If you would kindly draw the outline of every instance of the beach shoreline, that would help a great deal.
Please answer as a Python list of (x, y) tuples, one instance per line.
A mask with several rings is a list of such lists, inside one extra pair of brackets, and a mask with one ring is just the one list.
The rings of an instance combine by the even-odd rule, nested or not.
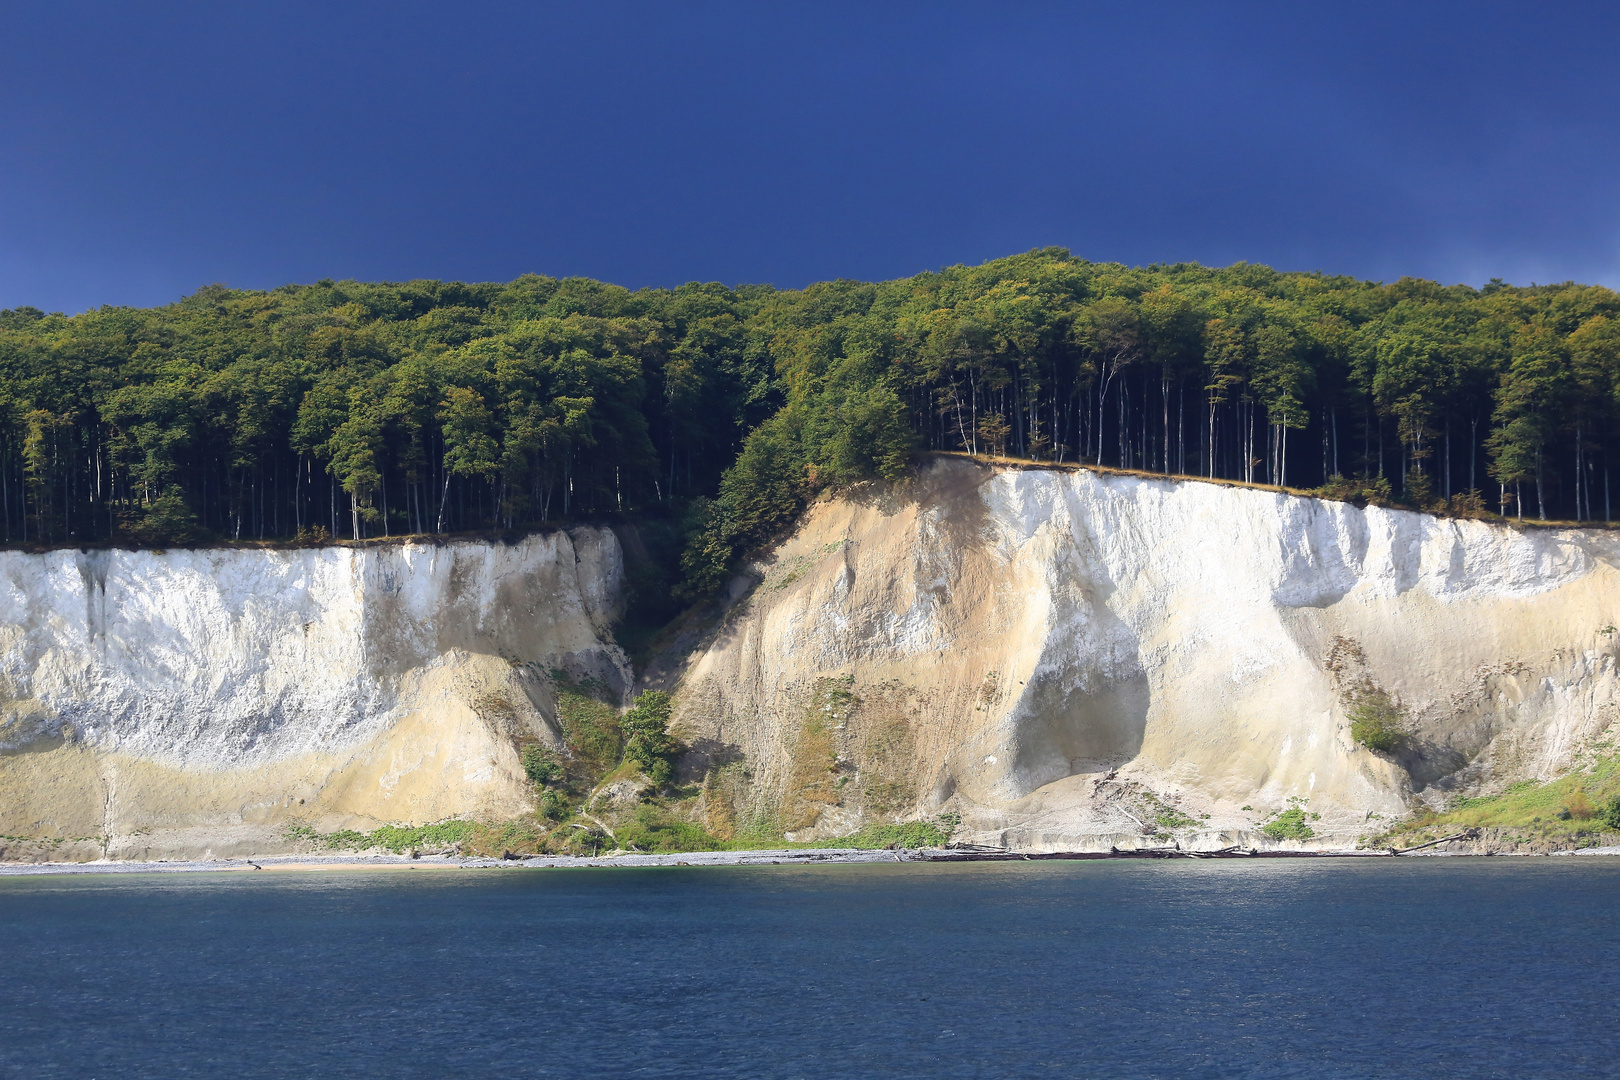
[(284, 855), (259, 857), (160, 861), (106, 860), (79, 862), (0, 863), (0, 877), (66, 874), (190, 873), (207, 872), (311, 872), (357, 870), (420, 870), (580, 868), (851, 863), (929, 861), (924, 853), (913, 851), (846, 849), (798, 849), (786, 850), (718, 851), (661, 854), (630, 853), (593, 856), (535, 856), (502, 858), (393, 854)]
[[(1211, 857), (1239, 861), (1278, 859), (1391, 858), (1389, 852), (1346, 850), (1287, 850), (1193, 855), (1174, 851), (1138, 851), (1037, 853), (964, 851), (948, 849), (776, 849), (674, 853), (628, 853), (592, 856), (536, 856), (501, 858), (392, 854), (288, 855), (242, 858), (160, 861), (104, 860), (81, 862), (0, 863), (0, 877), (58, 875), (161, 873), (390, 871), (492, 869), (497, 870), (849, 864), (935, 862), (1080, 861), (1119, 859)], [(1522, 853), (1517, 857), (1592, 856), (1620, 856), (1620, 847), (1602, 847), (1543, 853)], [(1430, 851), (1403, 853), (1400, 857), (1499, 858), (1507, 855)]]

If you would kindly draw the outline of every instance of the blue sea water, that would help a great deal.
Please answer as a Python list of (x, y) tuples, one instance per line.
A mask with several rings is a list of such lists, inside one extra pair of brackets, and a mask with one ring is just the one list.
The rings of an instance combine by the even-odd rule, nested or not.
[(0, 1072), (9, 1077), (751, 1077), (1615, 1077), (1620, 1065), (1620, 859), (1548, 858), (852, 865), (709, 868), (211, 874), (0, 878)]

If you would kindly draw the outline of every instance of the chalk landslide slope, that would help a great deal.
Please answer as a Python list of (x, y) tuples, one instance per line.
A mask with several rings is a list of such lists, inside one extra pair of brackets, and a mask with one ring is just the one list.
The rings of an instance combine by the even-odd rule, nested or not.
[[(1523, 529), (1239, 488), (1070, 470), (997, 469), (945, 458), (905, 485), (817, 501), (791, 536), (759, 564), (750, 588), (680, 674), (677, 729), (710, 760), (709, 798), (732, 800), (721, 818), (766, 814), (804, 839), (836, 835), (862, 823), (956, 809), (973, 838), (1029, 850), (1101, 850), (1178, 843), (1204, 848), (1267, 841), (1255, 829), (1271, 814), (1302, 805), (1319, 844), (1348, 844), (1419, 802), (1561, 772), (1613, 721), (1620, 594), (1616, 540), (1601, 530)], [(1400, 705), (1412, 737), (1398, 753), (1381, 756), (1353, 743), (1345, 711), (1356, 690), (1383, 692)]]
[(395, 544), (280, 550), (67, 551), (0, 554), (0, 836), (0, 858), (153, 858), (239, 855), (284, 849), (287, 825), (300, 821), (325, 830), (458, 816), (509, 817), (531, 808), (531, 789), (522, 776), (517, 747), (530, 740), (560, 746), (548, 670), (558, 667), (624, 690), (631, 672), (607, 630), (619, 606), (623, 573), (620, 546), (609, 529), (577, 528), (512, 543)]

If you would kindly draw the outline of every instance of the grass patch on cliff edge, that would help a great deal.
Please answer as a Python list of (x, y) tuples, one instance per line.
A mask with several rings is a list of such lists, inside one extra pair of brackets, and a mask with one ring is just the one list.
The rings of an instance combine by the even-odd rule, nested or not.
[(1369, 846), (1410, 847), (1469, 827), (1513, 829), (1524, 843), (1546, 842), (1569, 847), (1595, 846), (1603, 832), (1620, 831), (1620, 759), (1612, 744), (1604, 744), (1578, 762), (1577, 769), (1562, 777), (1545, 783), (1531, 780), (1514, 783), (1495, 795), (1455, 798), (1445, 811), (1421, 815), (1396, 824), (1381, 835), (1367, 841)]

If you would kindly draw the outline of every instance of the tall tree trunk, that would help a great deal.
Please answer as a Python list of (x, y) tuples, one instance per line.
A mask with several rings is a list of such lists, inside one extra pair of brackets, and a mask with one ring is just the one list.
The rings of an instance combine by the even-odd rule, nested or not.
[(1446, 419), (1444, 442), (1444, 453), (1445, 457), (1444, 478), (1442, 496), (1449, 501), (1451, 493), (1451, 460), (1449, 434), (1450, 421), (1449, 414)]
[(1210, 479), (1214, 478), (1215, 470), (1216, 411), (1217, 405), (1212, 397), (1209, 402), (1208, 423), (1208, 444), (1207, 475)]
[(1471, 418), (1469, 478), (1469, 491), (1477, 491), (1476, 474), (1477, 450), (1478, 446), (1477, 433), (1478, 417)]
[(1163, 473), (1167, 475), (1171, 472), (1171, 445), (1168, 404), (1169, 382), (1167, 370), (1161, 370), (1160, 384), (1161, 388), (1162, 456), (1161, 461)]
[(1178, 379), (1178, 417), (1176, 447), (1177, 457), (1177, 474), (1186, 476), (1185, 438), (1185, 379)]
[(1581, 488), (1582, 470), (1582, 444), (1581, 440), (1582, 434), (1581, 424), (1577, 421), (1575, 448), (1575, 521), (1582, 522)]
[(1538, 447), (1536, 458), (1536, 484), (1538, 503), (1538, 512), (1540, 520), (1546, 521), (1542, 460), (1542, 450)]

